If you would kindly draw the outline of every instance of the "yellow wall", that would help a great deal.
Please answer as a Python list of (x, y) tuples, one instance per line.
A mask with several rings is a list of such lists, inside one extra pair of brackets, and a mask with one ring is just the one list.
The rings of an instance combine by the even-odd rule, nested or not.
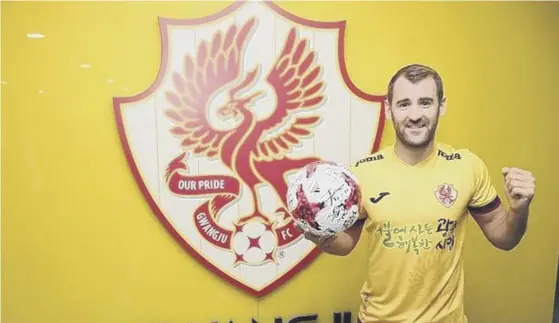
[[(259, 301), (225, 284), (191, 258), (159, 224), (137, 188), (124, 157), (115, 126), (111, 97), (132, 95), (146, 89), (155, 79), (159, 65), (159, 33), (156, 16), (187, 18), (203, 16), (223, 8), (227, 3), (2, 3), (2, 73), (2, 154), (2, 322), (208, 322), (212, 320), (249, 322), (249, 316), (258, 316), (261, 322), (270, 322), (276, 316), (318, 312), (321, 322), (329, 322), (332, 310), (355, 309), (364, 272), (364, 244), (347, 259), (323, 256), (285, 286)], [(559, 3), (316, 3), (285, 2), (280, 5), (297, 15), (316, 20), (347, 20), (346, 58), (351, 78), (363, 91), (382, 93), (391, 74), (404, 63), (421, 62), (434, 66), (444, 77), (448, 98), (448, 112), (441, 123), (439, 139), (458, 147), (469, 147), (485, 160), (501, 194), (500, 167), (517, 165), (534, 171), (538, 186), (528, 233), (520, 247), (509, 253), (494, 250), (471, 221), (466, 252), (466, 307), (472, 323), (546, 323), (551, 321), (557, 255), (559, 219), (554, 203), (559, 195), (557, 161), (559, 110), (556, 103), (559, 68)], [(46, 39), (32, 40), (24, 36), (31, 31), (47, 34)], [(350, 283), (344, 284), (334, 277), (339, 272), (349, 273)], [(392, 127), (385, 127), (384, 146), (393, 140)], [(92, 69), (79, 69), (79, 63), (92, 63)]]

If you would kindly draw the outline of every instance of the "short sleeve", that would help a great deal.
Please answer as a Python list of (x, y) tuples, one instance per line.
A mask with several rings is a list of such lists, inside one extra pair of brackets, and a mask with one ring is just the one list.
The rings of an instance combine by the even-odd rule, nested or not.
[(481, 214), (490, 212), (497, 208), (501, 203), (500, 199), (494, 186), (493, 186), (489, 172), (484, 162), (476, 155), (470, 152), (470, 159), (471, 167), (474, 179), (473, 180), (474, 185), (472, 196), (468, 204), (468, 210), (473, 214)]
[(365, 195), (363, 185), (361, 185), (361, 182), (360, 173), (354, 163), (349, 166), (349, 170), (353, 175), (357, 181), (358, 185), (358, 188), (360, 191), (362, 201), (360, 207), (358, 220), (357, 220), (356, 224), (360, 222), (364, 222), (368, 218), (364, 199), (365, 199)]

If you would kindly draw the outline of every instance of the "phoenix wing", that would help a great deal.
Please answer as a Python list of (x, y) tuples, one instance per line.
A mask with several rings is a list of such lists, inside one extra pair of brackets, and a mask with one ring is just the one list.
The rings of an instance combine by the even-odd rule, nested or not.
[(218, 32), (213, 38), (211, 44), (205, 41), (201, 42), (198, 47), (195, 59), (188, 54), (185, 58), (185, 69), (182, 74), (175, 72), (173, 76), (174, 90), (166, 93), (167, 98), (172, 107), (165, 111), (166, 116), (174, 122), (175, 126), (170, 130), (172, 134), (182, 139), (182, 148), (191, 150), (194, 154), (212, 157), (218, 153), (223, 139), (232, 131), (223, 131), (215, 129), (211, 124), (208, 116), (209, 102), (213, 95), (225, 86), (234, 82), (240, 77), (242, 70), (242, 60), (247, 38), (255, 24), (255, 19), (251, 19), (239, 28), (235, 25), (231, 26), (225, 34)]
[(298, 38), (295, 28), (293, 28), (287, 37), (284, 48), (266, 79), (276, 91), (277, 99), (277, 106), (273, 113), (266, 119), (259, 121), (254, 131), (261, 135), (261, 139), (253, 151), (253, 158), (257, 161), (279, 159), (294, 146), (299, 144), (302, 139), (310, 137), (312, 133), (308, 130), (318, 124), (321, 120), (320, 116), (294, 117), (293, 113), (298, 112), (309, 111), (317, 107), (326, 100), (323, 92), (324, 84), (321, 78), (322, 68), (316, 62), (316, 52), (307, 48), (307, 40)]

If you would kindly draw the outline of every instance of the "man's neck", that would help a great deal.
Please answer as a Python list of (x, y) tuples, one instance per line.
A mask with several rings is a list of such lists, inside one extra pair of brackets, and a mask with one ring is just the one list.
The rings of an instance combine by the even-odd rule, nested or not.
[(414, 166), (420, 163), (429, 157), (433, 153), (435, 142), (431, 141), (427, 146), (421, 147), (416, 148), (407, 146), (397, 139), (394, 146), (394, 152), (398, 158), (399, 158), (404, 162), (409, 165)]

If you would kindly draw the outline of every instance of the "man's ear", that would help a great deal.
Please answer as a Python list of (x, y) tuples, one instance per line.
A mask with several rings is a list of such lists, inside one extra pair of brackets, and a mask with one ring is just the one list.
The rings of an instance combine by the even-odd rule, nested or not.
[(446, 97), (443, 97), (440, 104), (439, 111), (439, 117), (444, 116), (444, 115), (446, 112)]
[(385, 118), (389, 120), (393, 119), (392, 118), (391, 109), (390, 104), (387, 99), (385, 99), (384, 104), (384, 108)]

